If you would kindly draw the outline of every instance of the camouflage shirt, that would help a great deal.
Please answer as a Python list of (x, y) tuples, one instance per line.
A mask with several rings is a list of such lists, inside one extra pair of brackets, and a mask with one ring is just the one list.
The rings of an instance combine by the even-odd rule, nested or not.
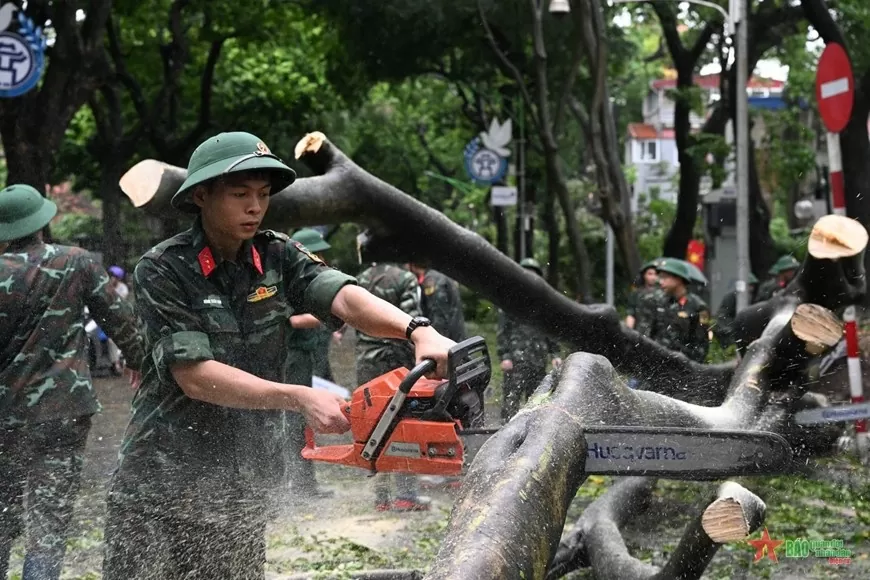
[[(380, 263), (371, 266), (358, 276), (359, 285), (374, 295), (397, 307), (412, 317), (421, 316), (420, 289), (416, 277), (409, 271), (392, 264)], [(361, 361), (393, 361), (388, 365), (394, 368), (399, 366), (414, 367), (414, 351), (409, 341), (377, 338), (358, 332), (356, 355), (358, 366)]]
[(522, 323), (507, 314), (503, 311), (499, 310), (497, 334), (497, 351), (500, 360), (510, 360), (517, 364), (525, 364), (546, 367), (549, 358), (558, 355), (558, 343), (540, 330)]
[(137, 332), (131, 308), (109, 288), (109, 276), (92, 255), (82, 249), (33, 241), (22, 247), (12, 247), (0, 256), (0, 429), (90, 415), (101, 409), (93, 391), (88, 363), (86, 333), (84, 329), (84, 307), (88, 307), (95, 320), (115, 341), (125, 354), (129, 367), (138, 369), (142, 360), (142, 341)]
[(646, 295), (655, 291), (657, 287), (642, 286), (644, 287), (637, 288), (630, 293), (627, 302), (626, 315), (629, 316), (637, 317), (637, 311), (640, 300)]
[(671, 297), (660, 289), (652, 293), (644, 295), (639, 304), (636, 330), (669, 349), (685, 354), (688, 358), (700, 362), (704, 362), (709, 346), (708, 331), (709, 321), (709, 310), (705, 302), (695, 294), (689, 293), (678, 299)]
[(330, 327), (337, 328), (343, 323), (331, 313), (332, 302), (341, 288), (355, 279), (329, 267), (302, 246), (280, 233), (262, 230), (242, 246), (236, 262), (222, 260), (208, 247), (199, 219), (191, 229), (161, 243), (145, 254), (134, 270), (137, 305), (145, 336), (146, 355), (142, 381), (133, 402), (133, 414), (122, 444), (121, 470), (128, 460), (160, 461), (172, 465), (183, 464), (187, 476), (207, 473), (220, 477), (238, 473), (254, 480), (264, 477), (262, 456), (270, 457), (277, 445), (275, 425), (283, 421), (283, 411), (234, 409), (188, 398), (169, 372), (174, 363), (215, 360), (268, 380), (285, 383), (299, 382), (298, 374), (310, 374), (310, 365), (300, 373), (298, 355), (290, 350), (290, 315), (310, 312)]
[(430, 320), (434, 329), (455, 342), (460, 342), (466, 338), (466, 333), (462, 301), (457, 283), (443, 274), (435, 270), (428, 269), (420, 282), (422, 293), (421, 305), (424, 316)]

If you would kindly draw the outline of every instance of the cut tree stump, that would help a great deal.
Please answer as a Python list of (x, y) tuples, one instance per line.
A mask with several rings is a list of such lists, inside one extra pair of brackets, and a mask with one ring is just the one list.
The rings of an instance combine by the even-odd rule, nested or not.
[(716, 500), (707, 507), (702, 516), (701, 522), (704, 530), (711, 540), (717, 543), (723, 543), (743, 540), (753, 533), (763, 521), (766, 509), (765, 503), (756, 495), (735, 482), (725, 482), (719, 488)]

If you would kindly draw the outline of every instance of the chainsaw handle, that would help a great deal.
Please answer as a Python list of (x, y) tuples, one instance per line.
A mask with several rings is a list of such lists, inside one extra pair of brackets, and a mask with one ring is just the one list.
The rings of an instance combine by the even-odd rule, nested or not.
[(426, 375), (436, 370), (437, 364), (435, 360), (431, 359), (424, 359), (421, 363), (417, 364), (406, 376), (399, 385), (398, 390), (406, 395), (410, 392), (415, 383)]

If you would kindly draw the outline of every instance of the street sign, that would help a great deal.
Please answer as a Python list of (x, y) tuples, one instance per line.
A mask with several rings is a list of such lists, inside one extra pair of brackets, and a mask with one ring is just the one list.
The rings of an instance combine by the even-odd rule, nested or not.
[(848, 56), (841, 45), (833, 43), (827, 45), (821, 56), (817, 69), (816, 84), (816, 98), (821, 117), (828, 131), (832, 133), (840, 133), (846, 126), (850, 118), (854, 101), (854, 81), (852, 69)]
[(504, 207), (517, 205), (518, 191), (516, 187), (510, 186), (493, 186), (491, 193), (491, 205)]

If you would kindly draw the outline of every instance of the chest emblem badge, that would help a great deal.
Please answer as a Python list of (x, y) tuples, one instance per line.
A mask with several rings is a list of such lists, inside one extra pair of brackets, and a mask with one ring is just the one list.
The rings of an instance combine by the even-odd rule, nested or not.
[(263, 286), (259, 286), (256, 291), (252, 293), (247, 296), (247, 302), (254, 303), (266, 299), (270, 298), (277, 293), (277, 286), (271, 286), (267, 287)]

